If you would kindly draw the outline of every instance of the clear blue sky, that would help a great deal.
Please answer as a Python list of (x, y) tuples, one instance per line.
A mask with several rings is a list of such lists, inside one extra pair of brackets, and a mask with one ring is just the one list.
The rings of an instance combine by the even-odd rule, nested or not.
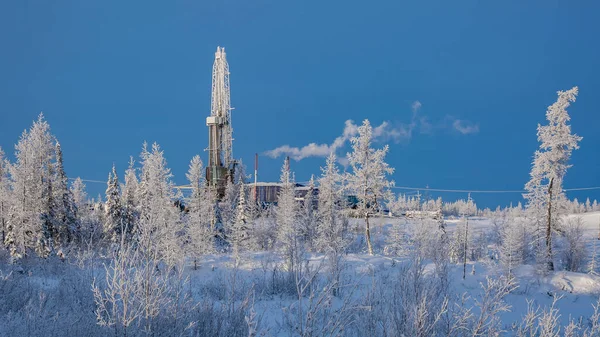
[[(391, 129), (404, 129), (417, 120), (410, 138), (390, 139), (389, 163), (396, 168), (396, 185), (470, 189), (522, 189), (528, 177), (532, 155), (537, 146), (536, 124), (544, 121), (545, 108), (557, 98), (555, 92), (579, 85), (581, 95), (571, 109), (573, 131), (584, 137), (580, 150), (574, 152), (565, 187), (600, 186), (600, 44), (599, 3), (595, 1), (301, 1), (23, 1), (1, 1), (0, 5), (0, 146), (10, 153), (22, 132), (42, 110), (63, 147), (68, 175), (105, 181), (113, 161), (122, 174), (131, 155), (138, 156), (143, 140), (160, 143), (177, 182), (183, 184), (189, 160), (197, 153), (206, 161), (207, 131), (204, 121), (210, 110), (211, 67), (217, 45), (225, 46), (231, 71), (234, 138), (234, 154), (252, 167), (253, 155), (282, 146), (301, 147), (311, 142), (329, 144), (342, 134), (345, 120), (361, 121), (367, 117), (376, 126), (387, 120)], [(306, 180), (324, 164), (324, 158), (309, 158), (292, 163), (298, 180)], [(277, 180), (282, 160), (261, 156), (259, 180)], [(520, 194), (473, 195), (480, 205), (493, 206), (520, 200)], [(569, 194), (569, 198), (600, 198), (600, 191)], [(104, 190), (105, 185), (87, 184), (92, 195)], [(412, 106), (418, 101), (421, 105), (414, 120)], [(471, 132), (463, 135), (453, 124), (458, 118), (460, 130)], [(465, 194), (443, 194), (452, 200)]]

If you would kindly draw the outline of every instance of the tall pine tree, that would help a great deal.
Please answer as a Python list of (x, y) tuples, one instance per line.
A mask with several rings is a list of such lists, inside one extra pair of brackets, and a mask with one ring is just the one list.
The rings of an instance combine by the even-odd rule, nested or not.
[(121, 202), (121, 192), (115, 165), (113, 164), (112, 170), (108, 177), (107, 188), (105, 194), (106, 195), (104, 225), (104, 232), (108, 240), (113, 243), (121, 242), (122, 235), (126, 233), (125, 224), (126, 226), (123, 216), (123, 208)]
[(77, 210), (72, 193), (68, 186), (68, 179), (64, 171), (63, 156), (60, 144), (57, 142), (55, 147), (56, 155), (56, 160), (54, 172), (54, 183), (53, 190), (55, 206), (54, 212), (57, 236), (55, 238), (55, 244), (59, 247), (63, 247), (69, 244), (77, 234), (77, 231), (79, 227), (77, 215)]

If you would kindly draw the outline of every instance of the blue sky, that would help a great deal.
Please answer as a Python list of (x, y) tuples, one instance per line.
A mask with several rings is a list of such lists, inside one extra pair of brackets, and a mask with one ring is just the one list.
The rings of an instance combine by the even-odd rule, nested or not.
[[(217, 45), (225, 46), (231, 73), (235, 157), (242, 158), (251, 170), (254, 152), (261, 153), (259, 180), (277, 180), (283, 158), (271, 159), (263, 153), (284, 145), (300, 148), (310, 143), (331, 144), (343, 133), (347, 119), (359, 123), (367, 117), (375, 127), (387, 122), (389, 157), (397, 185), (474, 190), (522, 189), (528, 177), (532, 155), (537, 146), (536, 125), (544, 122), (545, 108), (556, 100), (556, 91), (579, 86), (581, 95), (570, 110), (573, 130), (584, 138), (565, 180), (565, 187), (600, 186), (600, 96), (600, 47), (598, 43), (600, 3), (593, 1), (260, 1), (2, 1), (0, 5), (0, 144), (9, 153), (23, 131), (42, 110), (63, 148), (68, 175), (105, 181), (113, 161), (123, 173), (130, 155), (138, 156), (143, 141), (160, 143), (177, 182), (183, 184), (189, 160), (197, 153), (206, 161), (207, 132), (204, 120), (209, 113), (212, 63)], [(291, 163), (298, 180), (306, 180), (324, 164), (324, 157), (310, 157)], [(488, 207), (520, 200), (520, 194), (474, 195), (475, 200)], [(577, 198), (600, 198), (600, 191), (569, 193)], [(105, 185), (88, 183), (92, 195), (105, 190)], [(441, 194), (448, 199), (467, 197), (463, 194)], [(338, 149), (338, 154), (345, 154), (347, 147)]]

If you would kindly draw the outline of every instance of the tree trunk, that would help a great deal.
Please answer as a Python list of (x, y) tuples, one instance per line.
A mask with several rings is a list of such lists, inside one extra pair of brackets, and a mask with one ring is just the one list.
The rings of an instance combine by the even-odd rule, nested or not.
[(552, 256), (552, 226), (551, 222), (552, 198), (552, 192), (553, 182), (554, 178), (551, 178), (548, 190), (548, 206), (547, 215), (546, 238), (546, 253), (547, 271), (554, 271), (554, 268)]
[(365, 214), (365, 232), (367, 244), (368, 252), (369, 255), (374, 255), (373, 248), (371, 242), (370, 227), (369, 220), (369, 216), (368, 209)]
[(468, 239), (468, 217), (466, 220), (465, 232), (464, 245), (464, 249), (463, 268), (463, 279), (465, 279), (466, 275), (466, 265), (467, 259)]

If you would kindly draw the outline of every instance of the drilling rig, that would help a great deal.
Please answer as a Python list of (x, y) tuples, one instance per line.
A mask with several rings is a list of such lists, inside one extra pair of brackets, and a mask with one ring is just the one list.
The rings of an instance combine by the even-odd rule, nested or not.
[(236, 162), (233, 158), (232, 149), (232, 135), (233, 131), (231, 123), (231, 111), (230, 94), (229, 69), (224, 48), (217, 47), (213, 66), (212, 79), (211, 112), (210, 116), (206, 118), (209, 134), (209, 144), (208, 148), (209, 156), (208, 164), (206, 168), (206, 181), (209, 187), (216, 189), (218, 199), (220, 200), (224, 194), (226, 184), (228, 180), (233, 182), (236, 166)]

